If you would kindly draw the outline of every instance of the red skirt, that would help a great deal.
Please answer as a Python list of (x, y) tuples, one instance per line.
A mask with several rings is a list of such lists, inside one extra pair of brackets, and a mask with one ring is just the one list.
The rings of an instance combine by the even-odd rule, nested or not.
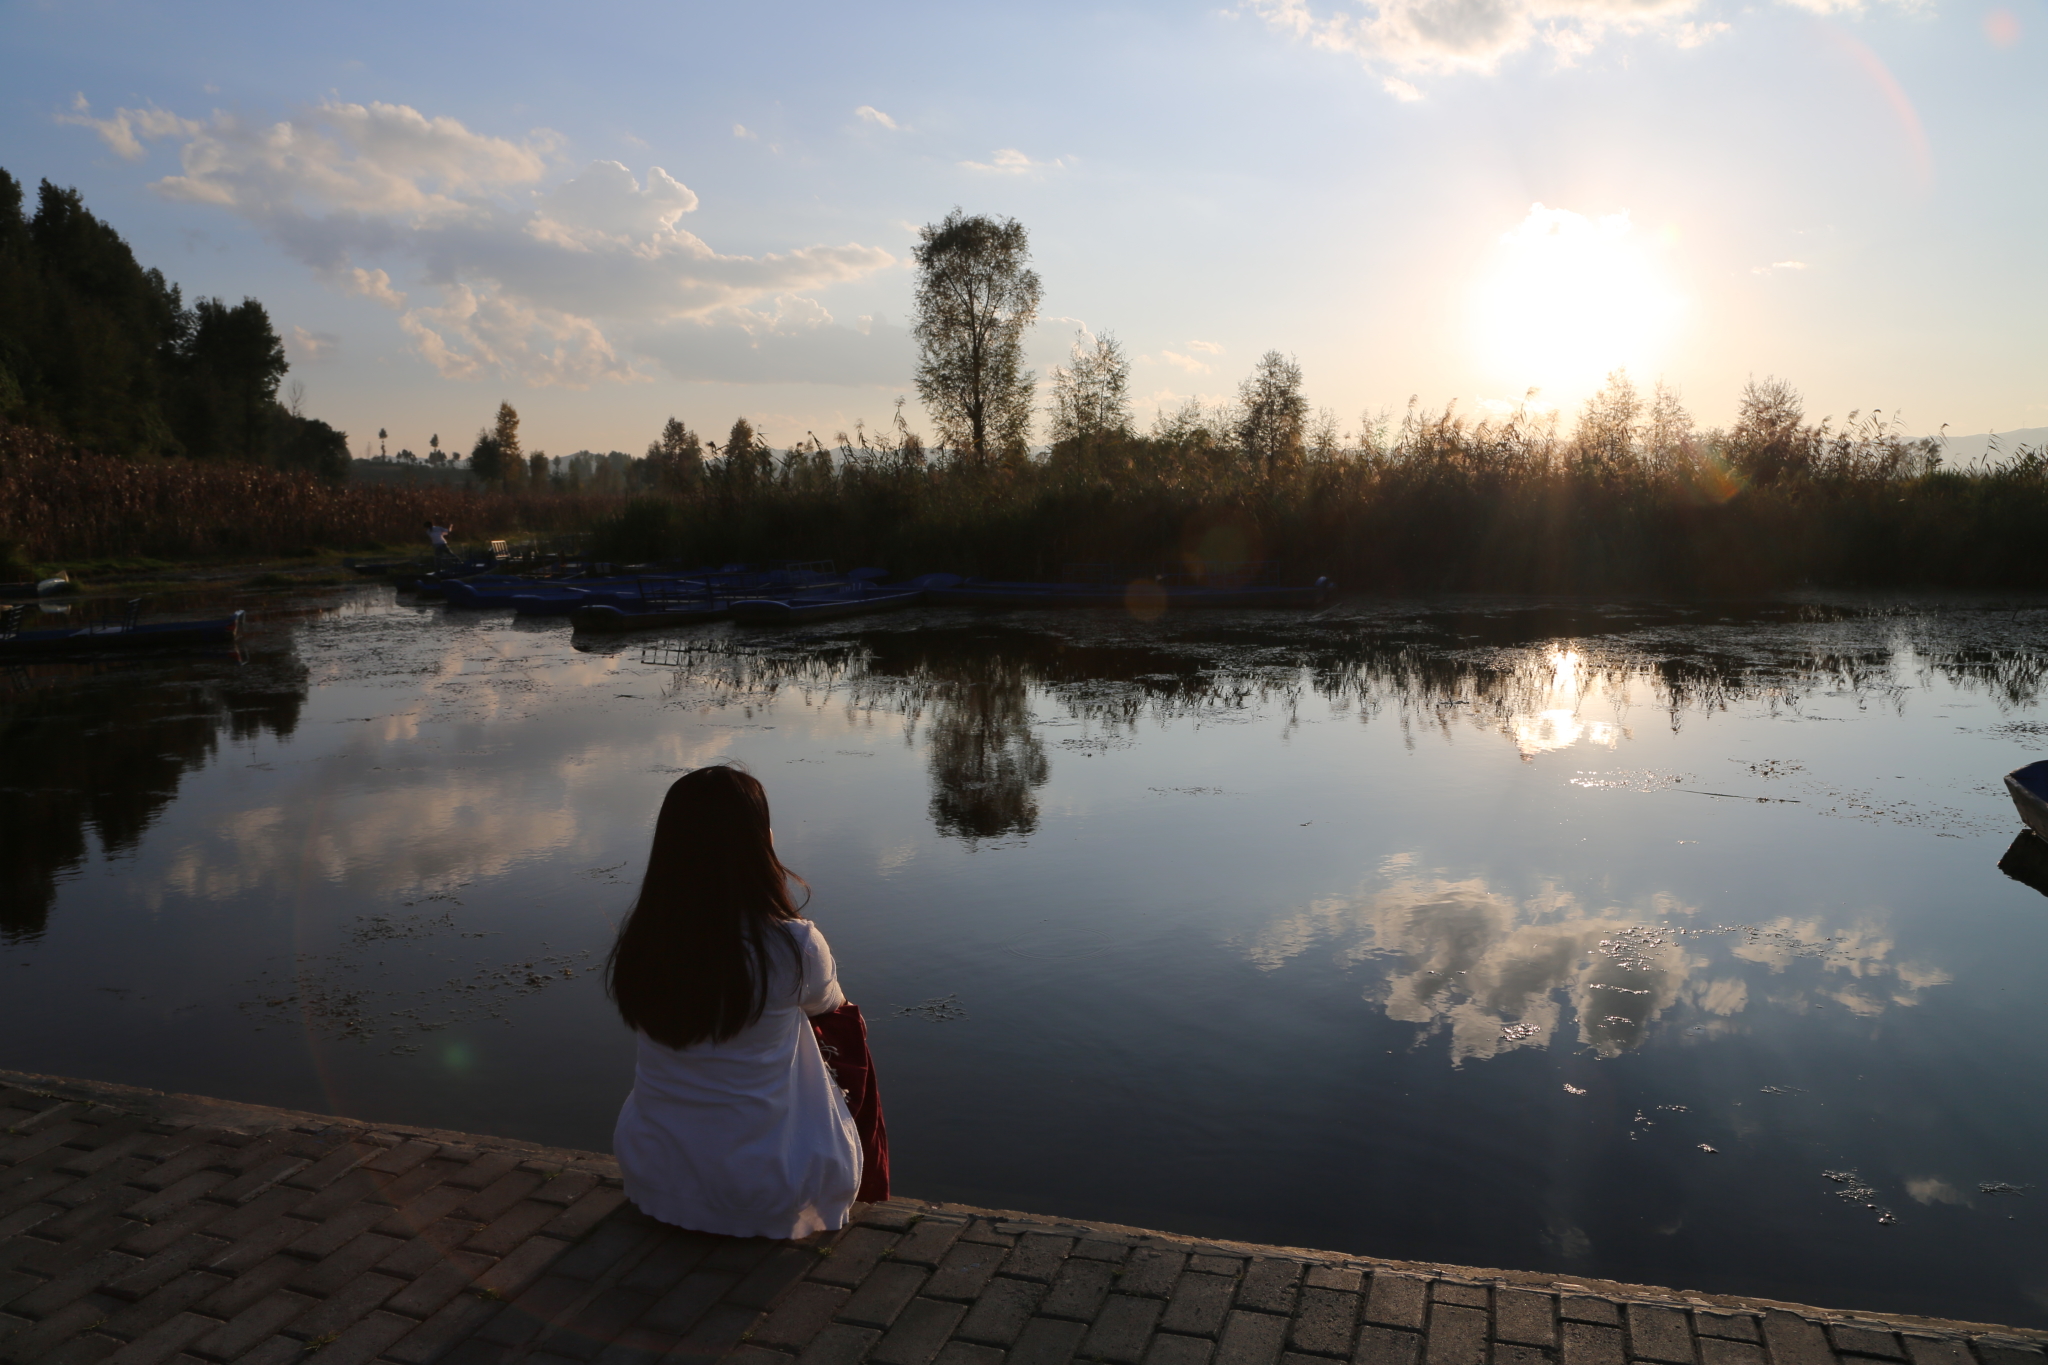
[(849, 1002), (836, 1010), (811, 1019), (823, 1056), (847, 1099), (862, 1149), (863, 1171), (856, 1199), (867, 1204), (889, 1199), (889, 1161), (886, 1126), (864, 1021), (858, 1006)]

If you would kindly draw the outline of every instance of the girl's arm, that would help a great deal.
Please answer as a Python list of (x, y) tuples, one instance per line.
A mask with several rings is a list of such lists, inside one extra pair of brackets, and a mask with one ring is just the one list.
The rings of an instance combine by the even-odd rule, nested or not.
[(810, 926), (809, 933), (804, 936), (802, 997), (800, 1004), (805, 1015), (813, 1017), (835, 1011), (846, 1003), (846, 998), (838, 982), (835, 962), (828, 944), (815, 926)]

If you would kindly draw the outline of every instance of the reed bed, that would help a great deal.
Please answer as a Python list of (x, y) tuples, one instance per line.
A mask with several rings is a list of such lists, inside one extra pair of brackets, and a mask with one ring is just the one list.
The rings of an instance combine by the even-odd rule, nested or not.
[(1057, 578), (1072, 564), (1121, 564), (1127, 572), (1220, 573), (1245, 560), (1266, 561), (1290, 579), (1329, 574), (1345, 589), (1743, 593), (1804, 585), (1991, 588), (2048, 586), (2040, 527), (2048, 524), (2048, 459), (2025, 450), (1995, 470), (1943, 471), (1936, 447), (1874, 421), (1763, 434), (1707, 432), (1658, 443), (1637, 432), (1605, 440), (1585, 423), (1569, 438), (1519, 419), (1474, 423), (1446, 413), (1416, 415), (1351, 444), (1259, 454), (1232, 445), (1226, 423), (1148, 436), (1115, 435), (1056, 446), (1048, 457), (985, 467), (931, 456), (914, 440), (840, 439), (838, 446), (795, 451), (738, 481), (713, 464), (686, 489), (640, 498), (598, 529), (595, 544), (611, 558), (707, 560), (833, 557), (843, 565), (876, 563), (901, 574), (941, 570), (1000, 577)]

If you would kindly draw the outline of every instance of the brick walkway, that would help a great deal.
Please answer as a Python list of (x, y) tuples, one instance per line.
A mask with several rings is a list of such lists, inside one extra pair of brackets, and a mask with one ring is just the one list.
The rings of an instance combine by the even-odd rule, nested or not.
[(2045, 1365), (2048, 1333), (1855, 1314), (1617, 1284), (1226, 1243), (903, 1199), (865, 1208), (850, 1230), (803, 1243), (721, 1238), (675, 1230), (641, 1216), (625, 1202), (610, 1158), (496, 1139), (354, 1121), (0, 1071), (0, 1359), (30, 1365), (256, 1362), (628, 1365), (659, 1360), (757, 1365), (1292, 1365)]

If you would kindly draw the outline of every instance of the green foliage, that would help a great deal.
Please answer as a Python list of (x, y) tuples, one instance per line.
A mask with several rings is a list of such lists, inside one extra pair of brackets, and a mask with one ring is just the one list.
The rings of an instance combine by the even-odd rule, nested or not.
[(263, 304), (251, 298), (232, 306), (219, 299), (199, 299), (190, 309), (160, 271), (143, 268), (118, 233), (87, 211), (78, 192), (41, 183), (33, 216), (26, 216), (22, 184), (0, 170), (0, 418), (49, 430), (84, 446), (124, 456), (177, 455), (313, 470), (338, 478), (347, 468), (329, 455), (331, 429), (280, 407), (276, 392), (288, 365)]
[(983, 468), (995, 460), (1022, 461), (1028, 447), (1033, 385), (1022, 359), (1024, 339), (1036, 318), (1041, 290), (1038, 276), (1029, 267), (1028, 233), (1017, 220), (965, 215), (957, 206), (940, 224), (924, 226), (914, 253), (918, 268), (912, 331), (921, 349), (917, 383), (920, 398), (938, 426), (941, 443)]
[(351, 458), (346, 434), (319, 420), (297, 416), (274, 403), (267, 412), (273, 429), (268, 441), (272, 464), (279, 470), (310, 473), (331, 480), (345, 480), (350, 472)]
[(508, 492), (524, 487), (527, 480), (528, 467), (519, 437), (519, 418), (515, 409), (507, 401), (501, 401), (491, 434), (492, 443), (497, 454), (496, 465), (496, 479)]
[(668, 493), (687, 493), (699, 487), (704, 477), (704, 459), (701, 439), (680, 421), (670, 416), (657, 439), (648, 445), (646, 460), (651, 469), (654, 486)]
[(501, 483), (504, 463), (503, 450), (496, 437), (489, 430), (479, 429), (468, 458), (471, 476), (480, 484), (486, 487), (495, 487)]
[(1302, 375), (1298, 362), (1271, 349), (1259, 361), (1252, 375), (1240, 384), (1237, 440), (1247, 459), (1272, 476), (1300, 461), (1304, 449), (1308, 409), (1301, 389)]
[(1068, 367), (1053, 367), (1050, 377), (1053, 385), (1049, 439), (1054, 447), (1088, 444), (1129, 435), (1131, 425), (1128, 386), (1130, 365), (1118, 342), (1109, 333), (1093, 339), (1084, 331), (1077, 332)]

